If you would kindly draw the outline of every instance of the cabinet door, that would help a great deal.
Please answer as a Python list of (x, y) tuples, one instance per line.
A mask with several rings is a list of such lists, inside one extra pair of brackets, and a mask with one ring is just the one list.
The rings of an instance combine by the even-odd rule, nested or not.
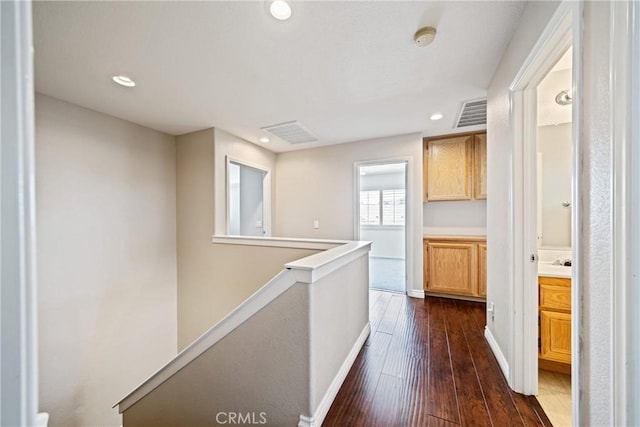
[(425, 177), (425, 200), (429, 201), (446, 200), (471, 200), (472, 136), (463, 136), (437, 140), (432, 140), (427, 142), (424, 161)]
[(433, 292), (439, 292), (451, 294), (472, 295), (476, 295), (476, 277), (473, 273), (475, 270), (475, 259), (474, 248), (475, 244), (471, 243), (449, 243), (430, 241), (428, 244), (428, 275), (427, 290)]
[(482, 134), (478, 134), (474, 136), (474, 198), (477, 199), (487, 199), (487, 142), (486, 133)]
[(424, 278), (423, 287), (424, 290), (428, 290), (427, 286), (429, 281), (429, 257), (428, 246), (429, 246), (427, 241), (423, 241), (423, 280)]
[(540, 310), (540, 317), (541, 322), (540, 327), (541, 348), (540, 353), (541, 358), (558, 362), (571, 363), (571, 314), (544, 310)]
[(486, 298), (486, 285), (487, 281), (486, 264), (486, 251), (487, 247), (486, 243), (479, 243), (478, 246), (478, 295)]

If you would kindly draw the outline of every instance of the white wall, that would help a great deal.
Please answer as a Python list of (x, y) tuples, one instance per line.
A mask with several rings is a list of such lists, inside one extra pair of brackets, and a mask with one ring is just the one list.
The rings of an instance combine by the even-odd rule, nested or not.
[(51, 414), (49, 426), (121, 425), (121, 416), (110, 406), (177, 352), (176, 311), (176, 249), (175, 146), (173, 137), (42, 95), (36, 96), (37, 217), (38, 230), (40, 409)]
[(571, 247), (571, 207), (562, 206), (562, 202), (571, 202), (572, 198), (571, 186), (572, 182), (572, 152), (571, 123), (564, 123), (556, 126), (544, 126), (538, 127), (538, 152), (542, 154), (541, 182), (542, 188), (542, 200), (538, 201), (541, 205), (542, 240), (541, 244), (545, 247)]
[[(278, 154), (276, 166), (276, 186), (275, 209), (277, 216), (275, 223), (275, 236), (338, 239), (352, 239), (355, 235), (355, 181), (355, 162), (407, 158), (411, 159), (408, 169), (408, 185), (407, 192), (410, 196), (407, 212), (408, 216), (407, 221), (411, 238), (407, 257), (411, 257), (414, 262), (410, 284), (414, 290), (422, 293), (422, 139), (420, 134), (405, 135), (329, 146)], [(313, 229), (313, 220), (319, 220), (320, 229)]]
[(431, 229), (445, 229), (454, 228), (459, 229), (458, 234), (467, 234), (474, 235), (477, 233), (465, 230), (468, 229), (484, 230), (486, 228), (487, 216), (487, 204), (486, 200), (475, 200), (471, 201), (433, 201), (424, 203), (424, 227), (428, 227)]
[[(215, 234), (223, 235), (227, 234), (226, 227), (226, 160), (227, 156), (233, 159), (238, 160), (249, 165), (253, 165), (262, 170), (268, 170), (272, 176), (276, 161), (276, 155), (258, 146), (226, 132), (220, 129), (211, 129), (215, 141), (214, 148), (215, 153), (214, 158), (215, 165), (214, 170), (209, 172), (214, 173), (215, 197)], [(269, 199), (265, 201), (265, 210), (263, 219), (265, 223), (269, 222), (272, 215), (271, 209), (273, 205), (274, 193), (274, 183), (273, 176), (265, 178), (271, 181), (271, 195)], [(267, 229), (268, 232), (272, 230)]]
[(377, 257), (401, 259), (405, 259), (405, 232), (403, 228), (382, 226), (376, 227), (365, 226), (360, 229), (360, 241), (372, 241), (372, 248), (370, 254), (371, 257)]
[(557, 7), (558, 2), (529, 2), (525, 8), (517, 28), (499, 64), (488, 90), (488, 117), (487, 176), (488, 186), (487, 213), (487, 294), (487, 301), (495, 303), (495, 316), (493, 321), (487, 316), (487, 325), (507, 360), (511, 360), (509, 330), (513, 309), (510, 297), (513, 284), (510, 275), (510, 266), (513, 262), (513, 250), (510, 246), (510, 231), (509, 227), (511, 215), (510, 199), (511, 171), (511, 132), (509, 118), (510, 106), (509, 87)]

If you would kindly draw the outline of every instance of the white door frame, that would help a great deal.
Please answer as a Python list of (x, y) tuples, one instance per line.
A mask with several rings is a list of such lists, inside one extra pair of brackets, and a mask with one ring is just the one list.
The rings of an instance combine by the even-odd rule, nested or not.
[(225, 161), (225, 203), (226, 205), (225, 234), (229, 236), (230, 226), (230, 164), (232, 163), (263, 171), (265, 175), (263, 182), (263, 227), (264, 233), (262, 237), (271, 237), (272, 233), (272, 226), (271, 222), (272, 216), (272, 210), (271, 203), (272, 199), (271, 188), (271, 169), (265, 166), (252, 163), (227, 155)]
[[(511, 341), (509, 383), (514, 390), (529, 395), (537, 394), (538, 378), (537, 342), (538, 338), (537, 234), (537, 183), (536, 179), (537, 139), (537, 86), (569, 46), (573, 45), (573, 86), (574, 100), (573, 107), (572, 138), (574, 162), (573, 173), (572, 228), (573, 266), (572, 295), (573, 299), (572, 332), (572, 347), (577, 350), (580, 315), (578, 302), (580, 277), (576, 275), (580, 258), (576, 254), (581, 242), (575, 226), (579, 223), (580, 205), (576, 199), (577, 189), (580, 184), (577, 165), (581, 107), (580, 99), (581, 67), (580, 29), (581, 3), (563, 1), (558, 8), (510, 86), (512, 145), (512, 166), (513, 180), (511, 190), (512, 215), (511, 240), (514, 257), (512, 276), (513, 286), (511, 296), (514, 310), (510, 327)], [(577, 414), (577, 387), (579, 360), (576, 350), (572, 356), (573, 384), (573, 422), (579, 425)]]
[(1, 280), (0, 293), (1, 332), (0, 349), (0, 425), (36, 425), (38, 404), (37, 296), (35, 234), (34, 90), (31, 3), (20, 1), (1, 1), (0, 6), (0, 31), (2, 38), (2, 48), (0, 54), (0, 89), (1, 95), (0, 117), (1, 143), (0, 150), (0, 207), (0, 276)]
[(354, 240), (360, 240), (360, 227), (359, 218), (360, 214), (359, 205), (360, 178), (359, 169), (362, 166), (368, 166), (399, 163), (405, 163), (405, 256), (405, 281), (404, 286), (405, 290), (405, 294), (410, 295), (409, 284), (414, 283), (413, 270), (414, 262), (413, 245), (410, 236), (413, 236), (413, 214), (411, 209), (413, 201), (412, 193), (413, 191), (413, 180), (408, 178), (413, 171), (413, 159), (410, 157), (398, 157), (396, 158), (389, 158), (354, 162), (354, 181), (355, 185), (354, 192)]
[(612, 249), (613, 267), (612, 296), (613, 376), (612, 380), (613, 400), (613, 423), (617, 425), (638, 425), (640, 421), (640, 408), (637, 404), (640, 394), (640, 316), (638, 309), (640, 305), (640, 227), (637, 220), (640, 215), (640, 119), (640, 5), (635, 1), (611, 2), (610, 9), (611, 95), (610, 103), (612, 148), (612, 170), (613, 174), (612, 193), (613, 245)]

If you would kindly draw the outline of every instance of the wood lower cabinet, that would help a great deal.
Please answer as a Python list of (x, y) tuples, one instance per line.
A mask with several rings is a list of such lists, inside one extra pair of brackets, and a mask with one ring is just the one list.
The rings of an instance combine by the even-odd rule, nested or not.
[(539, 339), (539, 366), (544, 369), (565, 373), (570, 373), (571, 361), (571, 279), (565, 278), (539, 277), (539, 322), (540, 326)]
[(487, 251), (487, 247), (486, 243), (479, 243), (478, 246), (478, 292), (479, 296), (486, 298), (487, 288), (487, 275), (486, 266), (487, 260), (486, 255)]
[(424, 275), (425, 291), (431, 293), (455, 296), (478, 297), (484, 297), (486, 293), (486, 244), (484, 238), (472, 237), (442, 236), (433, 236), (424, 238)]

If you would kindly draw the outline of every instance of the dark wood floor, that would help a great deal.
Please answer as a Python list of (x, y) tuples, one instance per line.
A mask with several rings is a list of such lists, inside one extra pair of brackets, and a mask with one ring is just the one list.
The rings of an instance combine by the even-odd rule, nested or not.
[(485, 304), (431, 297), (422, 300), (389, 293), (371, 291), (370, 306), (371, 334), (356, 360), (326, 417), (323, 426), (517, 426), (550, 425), (544, 413), (537, 409), (535, 399), (511, 392), (493, 355), (484, 338)]

